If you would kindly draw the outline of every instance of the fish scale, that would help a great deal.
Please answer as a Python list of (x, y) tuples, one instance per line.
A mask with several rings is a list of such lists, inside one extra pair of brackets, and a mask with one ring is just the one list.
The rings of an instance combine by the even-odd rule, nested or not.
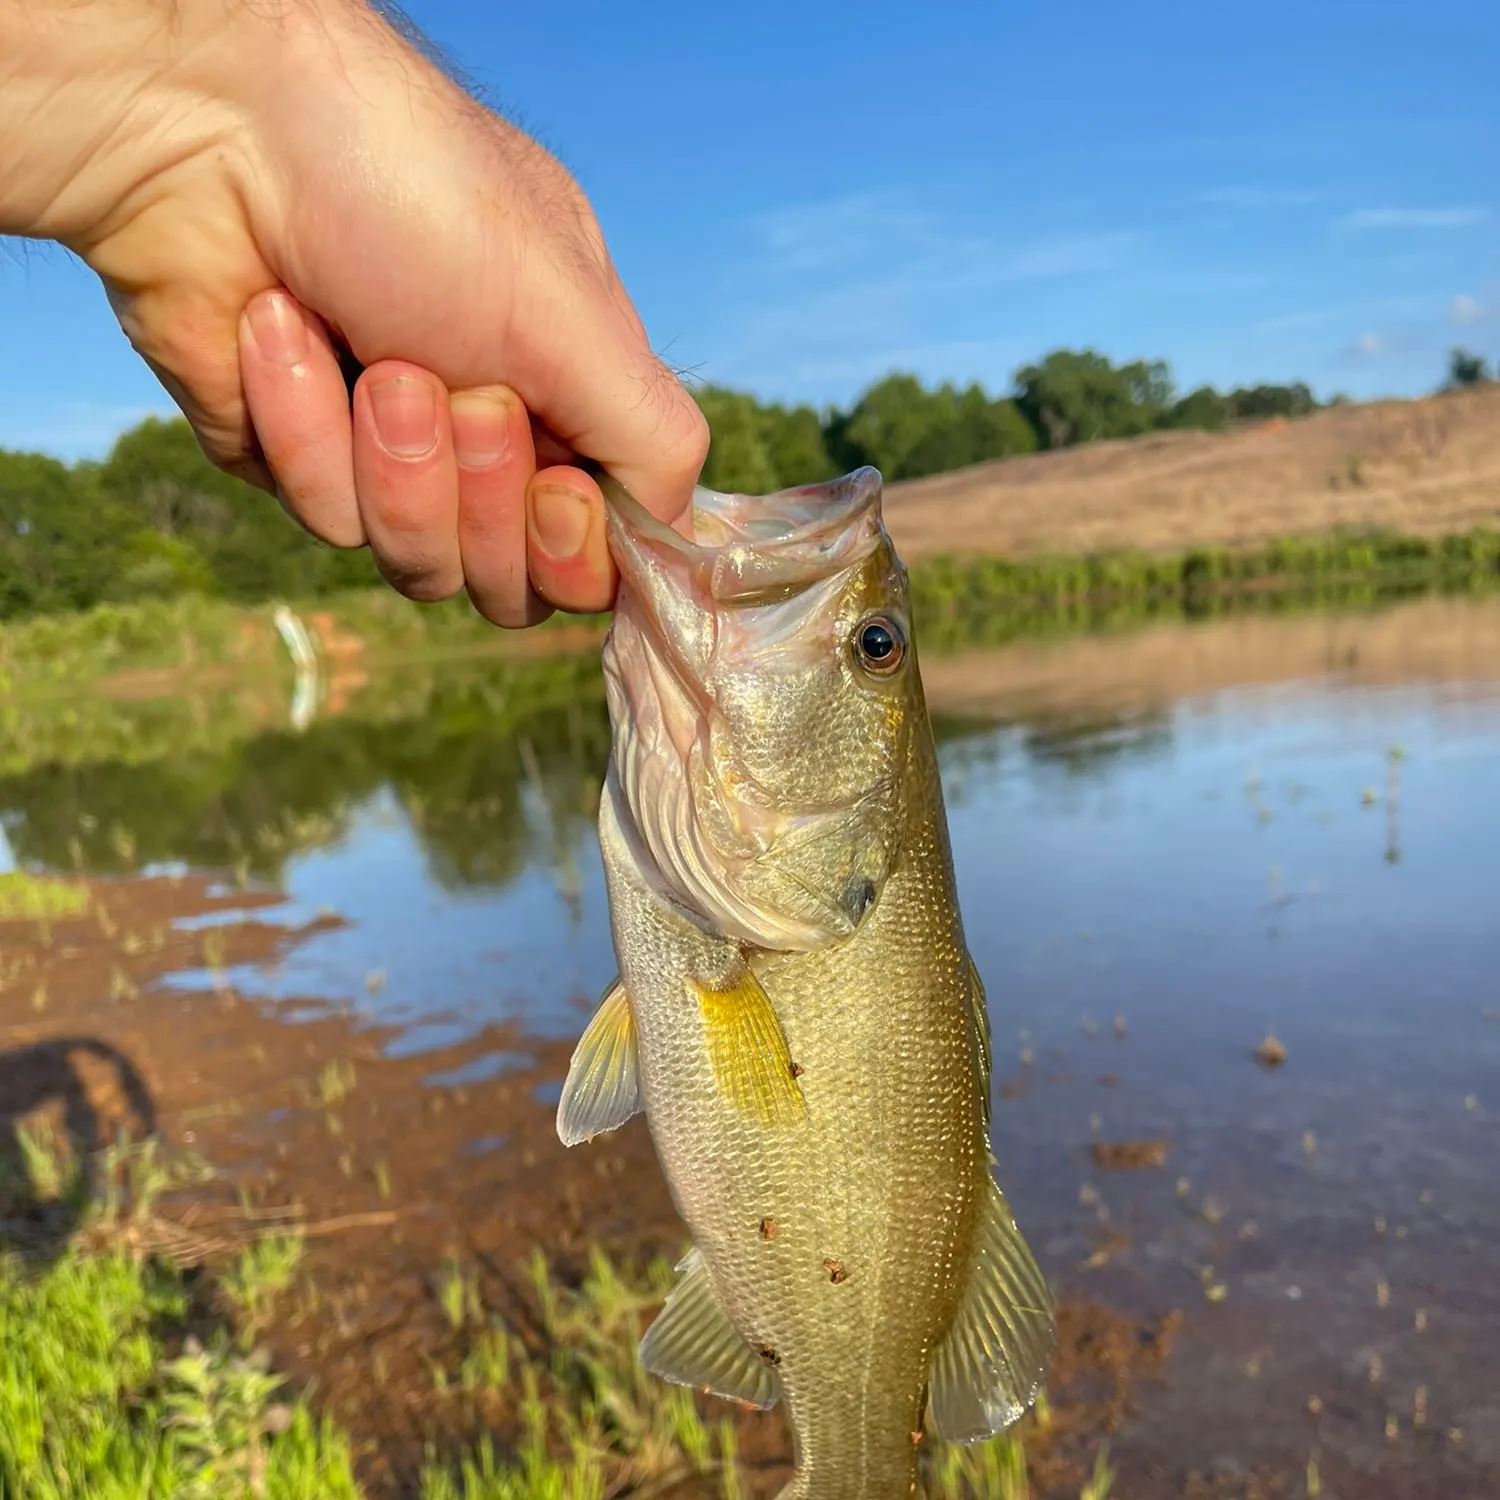
[[(870, 523), (869, 493), (847, 479), (823, 488), (832, 502), (821, 515), (808, 505), (806, 580), (822, 590), (785, 629), (785, 592), (761, 616), (713, 599), (714, 551), (658, 536), (616, 495), (610, 524), (623, 584), (605, 660), (617, 746), (601, 805), (600, 836), (620, 982), (579, 1045), (559, 1109), (559, 1133), (572, 1144), (644, 1110), (661, 1165), (694, 1247), (671, 1299), (641, 1346), (646, 1366), (669, 1379), (765, 1405), (786, 1402), (797, 1471), (782, 1500), (894, 1500), (914, 1492), (923, 1423), (958, 1441), (987, 1437), (1015, 1420), (1041, 1384), (1053, 1337), (1050, 1296), (990, 1176), (988, 1042), (982, 992), (964, 943), (934, 744), (911, 645), (899, 674), (851, 669), (847, 642), (868, 617), (904, 636), (905, 579), (875, 510), (871, 544), (861, 552), (851, 528)], [(664, 837), (659, 805), (679, 819), (712, 800), (713, 818), (696, 829), (735, 827), (735, 792), (752, 780), (759, 855), (726, 845), (718, 867), (712, 835), (673, 848), (682, 887), (650, 855)], [(714, 724), (727, 781), (707, 783), (704, 757), (671, 758), (651, 716), (692, 705)], [(798, 577), (797, 526), (780, 526), (759, 564), (785, 588)], [(732, 630), (693, 619), (693, 609), (737, 608)], [(725, 935), (749, 924), (764, 927), (762, 942)], [(836, 548), (818, 544), (820, 528), (842, 527)], [(718, 663), (702, 641), (737, 654)], [(763, 638), (776, 640), (774, 655), (755, 656)]]

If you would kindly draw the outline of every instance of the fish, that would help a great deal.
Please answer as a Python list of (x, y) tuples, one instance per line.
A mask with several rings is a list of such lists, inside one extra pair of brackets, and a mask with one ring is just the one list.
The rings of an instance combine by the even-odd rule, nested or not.
[(908, 574), (883, 523), (881, 474), (870, 468), (757, 497), (697, 487), (686, 519), (669, 528), (599, 470), (619, 587), (601, 658), (613, 737), (597, 821), (617, 973), (576, 1046), (558, 1106), (557, 1133), (571, 1147), (618, 1128), (641, 1112), (691, 1247), (638, 1351), (643, 1367), (664, 1380), (764, 1410), (786, 1404), (795, 1470), (778, 1500), (903, 1500), (917, 1490), (923, 1433), (966, 1445), (1004, 1433), (1030, 1406), (1044, 1383), (1056, 1336), (1052, 1293), (995, 1178), (991, 1143), (991, 1040), (985, 990), (965, 940), (936, 750), (918, 669)]

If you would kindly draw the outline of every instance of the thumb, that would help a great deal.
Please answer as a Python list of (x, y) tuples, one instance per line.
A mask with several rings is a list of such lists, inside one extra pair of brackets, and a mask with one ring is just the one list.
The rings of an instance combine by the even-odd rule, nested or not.
[(605, 299), (592, 318), (579, 317), (578, 326), (553, 333), (562, 358), (524, 393), (533, 415), (577, 454), (595, 461), (627, 487), (651, 513), (670, 524), (687, 508), (709, 448), (709, 426), (696, 402), (674, 372), (651, 351), (642, 327), (622, 295)]

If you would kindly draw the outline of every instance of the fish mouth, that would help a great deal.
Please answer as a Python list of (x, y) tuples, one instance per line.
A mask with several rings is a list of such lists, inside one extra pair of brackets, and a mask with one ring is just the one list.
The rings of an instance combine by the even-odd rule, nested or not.
[(680, 531), (655, 518), (612, 475), (596, 475), (605, 498), (609, 544), (623, 582), (652, 604), (668, 582), (708, 605), (747, 606), (778, 601), (855, 565), (879, 545), (883, 532), (880, 509), (882, 481), (878, 470), (866, 465), (834, 480), (786, 488), (761, 497), (697, 487)]

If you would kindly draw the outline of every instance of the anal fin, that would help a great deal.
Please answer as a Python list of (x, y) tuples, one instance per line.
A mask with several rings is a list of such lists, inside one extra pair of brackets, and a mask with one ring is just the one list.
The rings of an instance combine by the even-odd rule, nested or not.
[(572, 1146), (623, 1125), (642, 1108), (635, 1020), (623, 984), (617, 978), (605, 995), (575, 1049), (558, 1106), (556, 1131), (565, 1146)]
[(1008, 1203), (993, 1179), (988, 1179), (970, 1278), (953, 1323), (934, 1356), (929, 1391), (929, 1414), (936, 1432), (947, 1442), (977, 1443), (1003, 1432), (1025, 1413), (1044, 1384), (1056, 1337), (1052, 1300), (1046, 1280), (1014, 1222)]
[(774, 1366), (751, 1347), (729, 1321), (716, 1300), (700, 1253), (694, 1248), (677, 1268), (683, 1275), (640, 1343), (640, 1358), (645, 1369), (664, 1380), (768, 1410), (781, 1398), (781, 1383)]
[(802, 1119), (805, 1107), (784, 1032), (761, 983), (747, 966), (729, 988), (715, 989), (691, 980), (687, 981), (698, 999), (709, 1057), (716, 1081), (732, 1106), (764, 1125), (787, 1125)]

